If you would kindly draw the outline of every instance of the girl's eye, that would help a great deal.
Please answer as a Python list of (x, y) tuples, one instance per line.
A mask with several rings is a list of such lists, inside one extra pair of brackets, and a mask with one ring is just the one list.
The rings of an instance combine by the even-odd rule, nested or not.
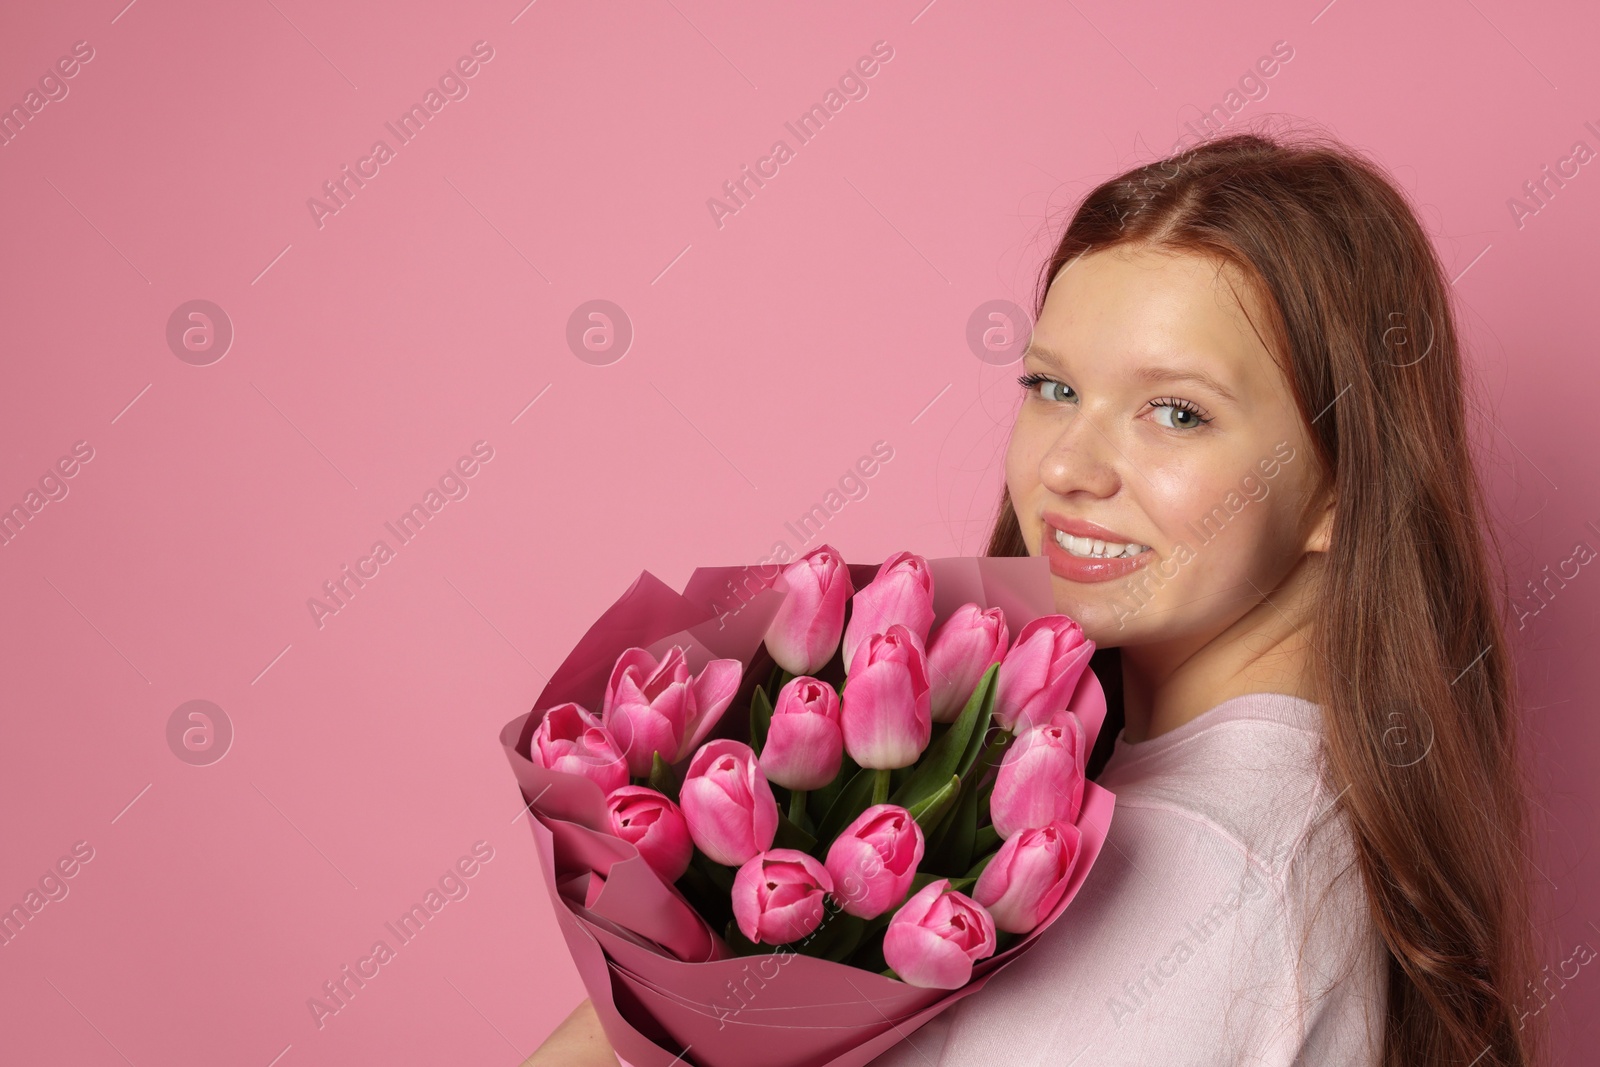
[(1017, 381), (1025, 390), (1032, 391), (1038, 386), (1040, 398), (1049, 401), (1068, 401), (1074, 394), (1070, 387), (1054, 379), (1035, 373), (1028, 373), (1019, 377)]
[(1152, 408), (1159, 413), (1165, 411), (1171, 413), (1164, 418), (1158, 413), (1157, 418), (1158, 424), (1170, 428), (1184, 430), (1196, 428), (1212, 420), (1203, 416), (1198, 408), (1188, 401), (1170, 398), (1152, 402)]

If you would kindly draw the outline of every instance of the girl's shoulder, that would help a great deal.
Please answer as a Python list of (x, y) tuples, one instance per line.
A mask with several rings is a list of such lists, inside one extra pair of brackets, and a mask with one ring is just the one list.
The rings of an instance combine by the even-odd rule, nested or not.
[(1315, 834), (1336, 813), (1338, 794), (1324, 779), (1321, 705), (1298, 697), (1276, 693), (1255, 693), (1231, 698), (1177, 728), (1145, 742), (1130, 745), (1120, 737), (1097, 783), (1116, 794), (1116, 817), (1137, 822), (1133, 812), (1162, 813), (1232, 844), (1251, 865), (1277, 873), (1306, 844), (1314, 840), (1323, 849), (1339, 850), (1338, 832)]
[(1098, 782), (1117, 796), (1109, 836), (1076, 899), (1030, 950), (916, 1041), (905, 1062), (963, 1067), (993, 1060), (992, 1049), (1003, 1043), (1027, 1062), (1216, 1064), (1375, 1063), (1385, 994), (1382, 944), (1367, 911), (1346, 822), (1320, 776), (1320, 705), (1281, 694), (1254, 694), (1225, 702), (1174, 731), (1136, 745), (1119, 744)]

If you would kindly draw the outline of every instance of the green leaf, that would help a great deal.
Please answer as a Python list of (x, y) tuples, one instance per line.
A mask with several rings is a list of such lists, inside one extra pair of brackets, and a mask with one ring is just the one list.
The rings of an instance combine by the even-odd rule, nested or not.
[(871, 768), (861, 768), (854, 775), (824, 816), (819, 825), (816, 839), (830, 845), (837, 835), (868, 807), (876, 771)]
[(697, 847), (693, 851), (691, 863), (723, 893), (731, 895), (734, 879), (736, 873), (734, 869), (713, 860)]
[(829, 809), (859, 768), (846, 752), (841, 757), (841, 765), (833, 780), (825, 786), (809, 792), (807, 798), (807, 810), (813, 826), (818, 825)]
[(766, 741), (773, 710), (772, 704), (763, 688), (757, 686), (753, 692), (751, 700), (750, 743), (752, 749), (758, 757)]
[(964, 871), (971, 863), (979, 810), (978, 774), (970, 774), (963, 778), (958, 799), (929, 840), (924, 862), (928, 869), (953, 874)]
[(783, 687), (796, 676), (784, 668), (775, 664), (773, 674), (769, 676), (768, 689), (769, 705), (775, 703), (777, 696)]
[(794, 824), (780, 808), (778, 814), (778, 823), (772, 847), (792, 849), (809, 853), (816, 844), (818, 839)]
[(965, 877), (970, 879), (975, 883), (984, 870), (997, 854), (997, 850), (985, 855), (974, 864), (966, 873)]
[(679, 798), (680, 782), (676, 773), (664, 759), (658, 750), (653, 754), (651, 770), (647, 779), (648, 786), (665, 795), (677, 804)]
[(903, 902), (901, 900), (878, 916), (866, 922), (861, 940), (852, 955), (843, 962), (870, 971), (881, 971), (886, 965), (882, 951), (882, 946), (886, 929), (893, 916)]
[(946, 781), (959, 773), (974, 734), (974, 728), (980, 719), (987, 723), (992, 713), (998, 664), (992, 664), (984, 673), (968, 702), (956, 720), (924, 752), (914, 773), (893, 794), (891, 802), (907, 808), (942, 788)]
[(859, 946), (867, 926), (867, 922), (840, 909), (826, 910), (820, 925), (811, 935), (789, 944), (798, 954), (842, 962)]
[(1003, 842), (994, 826), (990, 824), (977, 829), (972, 846), (972, 854), (977, 857), (996, 851)]
[(943, 818), (947, 810), (955, 803), (961, 787), (961, 780), (952, 774), (942, 787), (912, 804), (906, 809), (922, 828), (925, 836)]
[(712, 881), (703, 870), (692, 863), (675, 884), (698, 913), (716, 928), (731, 918), (731, 902), (729, 894)]
[(975, 696), (987, 687), (988, 691), (972, 727), (967, 744), (955, 773), (965, 777), (977, 758), (985, 749), (988, 731), (993, 723), (994, 698), (997, 693), (998, 664), (993, 664), (980, 680)]
[(962, 775), (962, 789), (955, 808), (940, 825), (928, 845), (924, 865), (931, 870), (941, 871), (953, 875), (967, 869), (973, 859), (989, 849), (979, 847), (978, 836), (981, 832), (978, 822), (987, 811), (993, 784), (983, 782), (990, 769), (1000, 762), (1014, 737), (1009, 731), (1001, 730)]
[(966, 876), (955, 878), (930, 872), (919, 872), (914, 876), (911, 887), (908, 892), (907, 900), (933, 882), (942, 879), (948, 879), (947, 891), (967, 892), (975, 882), (975, 877)]

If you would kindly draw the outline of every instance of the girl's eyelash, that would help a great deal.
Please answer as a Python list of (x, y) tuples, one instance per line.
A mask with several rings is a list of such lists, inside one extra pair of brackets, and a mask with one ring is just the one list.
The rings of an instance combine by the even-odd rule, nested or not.
[[(1170, 397), (1151, 401), (1151, 407), (1162, 407), (1169, 406), (1189, 413), (1196, 417), (1201, 424), (1209, 423), (1213, 418), (1205, 416), (1201, 410), (1190, 401)], [(1031, 389), (1044, 382), (1056, 380), (1045, 375), (1034, 373), (1026, 373), (1015, 379), (1023, 389)]]
[(1151, 407), (1161, 407), (1170, 406), (1194, 415), (1202, 424), (1212, 421), (1210, 417), (1206, 417), (1200, 409), (1191, 402), (1177, 398), (1164, 398), (1151, 402)]

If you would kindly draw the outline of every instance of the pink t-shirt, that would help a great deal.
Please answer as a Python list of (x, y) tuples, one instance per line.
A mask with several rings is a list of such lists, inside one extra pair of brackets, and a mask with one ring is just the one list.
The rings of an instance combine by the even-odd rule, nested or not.
[(1231, 698), (1166, 734), (1133, 745), (1119, 738), (1099, 782), (1116, 794), (1115, 814), (1105, 846), (1075, 900), (1036, 944), (986, 985), (871, 1062), (873, 1067), (1010, 1067), (1235, 1065), (1364, 1067), (1378, 1064), (1386, 994), (1386, 952), (1368, 910), (1345, 819), (1318, 775), (1321, 707), (1297, 697), (1267, 693)]

